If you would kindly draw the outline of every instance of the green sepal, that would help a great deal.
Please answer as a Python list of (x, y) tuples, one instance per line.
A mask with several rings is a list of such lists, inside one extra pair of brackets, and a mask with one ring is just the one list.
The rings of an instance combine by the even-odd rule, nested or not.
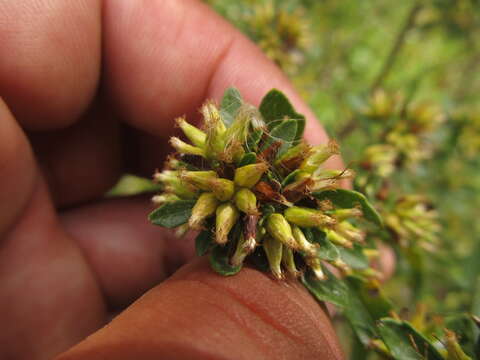
[(256, 163), (257, 157), (255, 152), (251, 152), (244, 154), (237, 166), (238, 167), (240, 167)]
[(212, 231), (207, 229), (200, 232), (197, 236), (195, 240), (195, 248), (197, 256), (202, 256), (206, 254), (213, 243), (212, 238), (213, 240), (213, 235)]
[(296, 120), (297, 124), (296, 131), (293, 141), (299, 141), (303, 136), (305, 125), (305, 117), (301, 114), (297, 113), (288, 99), (282, 92), (276, 89), (272, 89), (266, 94), (261, 103), (259, 109), (269, 129), (272, 130), (281, 123), (284, 118)]
[(169, 228), (174, 228), (181, 225), (185, 223), (190, 219), (191, 213), (196, 201), (194, 200), (181, 200), (173, 202), (164, 204), (150, 213), (148, 217), (151, 223), (164, 227)]
[(225, 276), (229, 276), (237, 274), (242, 268), (242, 264), (238, 266), (232, 266), (230, 263), (230, 257), (228, 256), (229, 250), (227, 246), (215, 245), (210, 253), (209, 259), (211, 267), (215, 271), (221, 275)]
[(352, 208), (356, 206), (360, 206), (364, 216), (364, 218), (374, 223), (379, 226), (383, 226), (383, 222), (382, 219), (378, 213), (363, 194), (352, 190), (338, 189), (333, 190), (328, 190), (316, 192), (312, 193), (313, 196), (319, 200), (323, 200), (327, 199), (331, 201), (335, 206), (342, 208)]
[(338, 259), (340, 255), (338, 248), (328, 240), (326, 238), (326, 234), (322, 231), (318, 229), (312, 228), (301, 228), (307, 240), (312, 243), (319, 245), (317, 252), (317, 256), (323, 260), (330, 261), (334, 261)]
[(239, 91), (235, 88), (231, 87), (226, 90), (221, 101), (220, 110), (221, 117), (226, 127), (230, 127), (234, 121), (239, 109), (243, 102), (242, 97)]
[(363, 252), (363, 247), (357, 244), (354, 244), (353, 248), (350, 249), (342, 247), (339, 248), (340, 254), (340, 258), (349, 266), (354, 269), (365, 269), (369, 267), (369, 263), (368, 259)]
[(397, 320), (390, 318), (380, 319), (378, 328), (384, 342), (387, 347), (390, 351), (393, 358), (399, 360), (418, 360), (442, 360), (444, 359), (431, 342), (431, 341), (414, 329), (412, 325), (405, 321)]

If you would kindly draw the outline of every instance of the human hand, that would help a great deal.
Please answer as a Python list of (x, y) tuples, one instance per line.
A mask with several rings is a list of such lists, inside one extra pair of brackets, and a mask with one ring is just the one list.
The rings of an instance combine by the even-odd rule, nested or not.
[[(168, 233), (147, 223), (149, 204), (146, 198), (106, 200), (101, 197), (126, 170), (148, 176), (160, 165), (168, 147), (167, 140), (173, 131), (173, 118), (183, 114), (192, 119), (205, 98), (218, 99), (227, 87), (236, 86), (248, 101), (256, 105), (264, 94), (273, 87), (281, 89), (308, 119), (306, 137), (310, 143), (326, 142), (326, 136), (312, 113), (296, 94), (284, 76), (257, 48), (200, 2), (192, 0), (120, 1), (0, 0), (0, 96), (0, 185), (2, 190), (0, 205), (0, 315), (3, 325), (0, 335), (0, 359), (50, 359), (81, 341), (88, 335), (94, 334), (58, 359), (82, 359), (233, 358), (338, 359), (342, 357), (329, 318), (303, 287), (294, 282), (282, 283), (252, 269), (245, 269), (235, 277), (223, 278), (213, 273), (202, 259), (194, 260), (169, 277), (181, 265), (190, 261), (192, 244), (180, 239), (169, 239)], [(102, 330), (112, 314), (129, 307)], [(145, 296), (130, 306), (138, 297), (153, 287)]]

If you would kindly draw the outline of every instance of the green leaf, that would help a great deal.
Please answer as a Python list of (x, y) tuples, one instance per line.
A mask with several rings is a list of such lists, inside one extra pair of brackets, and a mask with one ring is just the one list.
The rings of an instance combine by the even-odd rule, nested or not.
[(364, 195), (358, 192), (350, 190), (340, 189), (336, 189), (334, 190), (328, 190), (312, 193), (314, 197), (320, 200), (329, 199), (336, 206), (342, 208), (352, 208), (356, 206), (360, 206), (363, 212), (364, 218), (380, 226), (383, 226), (383, 222), (380, 216)]
[(396, 320), (391, 318), (384, 318), (379, 321), (378, 329), (386, 345), (395, 359), (402, 360), (443, 360), (443, 358), (431, 342), (424, 336), (415, 330), (412, 325), (405, 321)]
[(476, 353), (476, 345), (479, 332), (475, 323), (472, 318), (469, 314), (456, 314), (445, 318), (445, 327), (457, 334), (459, 343), (461, 347), (465, 352), (466, 354), (475, 359), (477, 358)]
[(201, 256), (205, 255), (208, 251), (210, 246), (212, 243), (212, 232), (209, 230), (202, 230), (197, 236), (195, 242), (195, 248), (197, 256)]
[(358, 276), (351, 275), (346, 277), (346, 280), (351, 288), (360, 298), (373, 320), (378, 320), (381, 318), (386, 317), (390, 315), (390, 311), (393, 310), (393, 304), (388, 300), (380, 289), (374, 288), (376, 289), (368, 288), (366, 282)]
[(320, 244), (317, 251), (317, 255), (323, 260), (332, 261), (337, 260), (340, 255), (338, 248), (328, 240), (327, 240), (324, 232), (318, 229), (312, 228), (302, 228), (302, 232), (303, 231), (307, 240), (313, 243)]
[(277, 152), (276, 156), (278, 157), (292, 146), (294, 142), (296, 134), (297, 128), (297, 121), (293, 120), (287, 120), (282, 122), (272, 130), (269, 134), (268, 138), (263, 145), (261, 151), (266, 149), (271, 146), (274, 142), (280, 141), (282, 144)]
[(282, 187), (285, 187), (290, 184), (294, 182), (296, 178), (297, 174), (298, 174), (302, 171), (299, 169), (297, 169), (295, 170), (286, 176), (282, 182)]
[(237, 114), (238, 110), (241, 106), (243, 101), (240, 92), (235, 88), (231, 87), (226, 90), (221, 101), (220, 110), (221, 116), (224, 123), (228, 128), (232, 124)]
[(349, 266), (354, 269), (364, 269), (369, 267), (369, 263), (368, 259), (363, 252), (363, 247), (358, 244), (354, 244), (354, 247), (351, 249), (349, 249), (342, 247), (339, 248), (340, 254), (341, 259)]
[(297, 120), (296, 133), (293, 140), (296, 141), (300, 140), (303, 136), (305, 125), (305, 118), (303, 115), (296, 112), (287, 97), (280, 91), (276, 89), (272, 89), (266, 94), (261, 103), (259, 109), (269, 129), (271, 130), (280, 124), (283, 119), (285, 118)]
[(224, 276), (229, 276), (237, 274), (241, 269), (243, 265), (235, 266), (230, 265), (230, 259), (228, 255), (229, 250), (227, 246), (216, 245), (212, 250), (209, 257), (211, 268), (218, 273)]
[(322, 268), (328, 277), (326, 280), (318, 280), (309, 270), (302, 278), (302, 282), (318, 301), (327, 301), (337, 306), (339, 311), (341, 311), (352, 327), (359, 340), (366, 346), (370, 344), (372, 340), (379, 337), (374, 321), (367, 309), (353, 289), (343, 280), (337, 278), (325, 268)]
[(183, 224), (187, 222), (191, 215), (192, 208), (195, 204), (196, 200), (180, 200), (173, 202), (164, 204), (149, 214), (149, 219), (153, 224), (168, 228), (173, 228)]
[(246, 143), (246, 147), (247, 151), (257, 151), (258, 149), (258, 144), (261, 139), (263, 134), (263, 130), (253, 130), (253, 131), (249, 133), (248, 138)]
[(238, 167), (246, 166), (247, 165), (256, 163), (257, 158), (256, 153), (252, 152), (250, 152), (245, 154), (244, 154), (239, 163), (238, 162)]

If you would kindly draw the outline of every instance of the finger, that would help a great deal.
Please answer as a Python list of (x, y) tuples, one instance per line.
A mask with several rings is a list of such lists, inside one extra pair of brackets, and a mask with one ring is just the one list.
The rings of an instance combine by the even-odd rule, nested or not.
[(248, 101), (256, 105), (270, 88), (278, 88), (285, 92), (300, 112), (307, 116), (307, 136), (311, 142), (326, 142), (326, 135), (312, 112), (300, 98), (280, 70), (260, 52), (258, 48), (200, 1), (177, 1), (173, 0), (132, 2), (104, 1), (104, 48), (106, 90), (120, 109), (126, 121), (163, 139), (167, 137), (173, 123), (172, 119), (183, 114), (193, 116), (203, 101), (208, 98), (219, 99), (226, 87), (236, 86)]
[(0, 46), (3, 54), (0, 58), (0, 93), (10, 105), (14, 114), (23, 127), (33, 130), (63, 127), (74, 122), (87, 107), (95, 93), (99, 77), (100, 63), (100, 2), (96, 0), (66, 1), (59, 0), (0, 0)]
[(192, 238), (174, 238), (173, 233), (162, 228), (151, 225), (147, 219), (147, 215), (153, 208), (148, 198), (142, 196), (137, 198), (108, 200), (98, 203), (87, 205), (64, 212), (61, 217), (62, 223), (66, 230), (77, 242), (97, 276), (103, 292), (110, 306), (111, 310), (124, 308), (148, 290), (169, 276), (180, 266), (187, 262), (193, 255), (193, 249)]
[(332, 328), (325, 313), (301, 285), (296, 282), (285, 283), (274, 280), (260, 272), (247, 268), (234, 277), (223, 277), (211, 272), (206, 259), (200, 259), (184, 267), (170, 279), (150, 291), (108, 325), (60, 357), (56, 360), (99, 359), (140, 359), (144, 360), (164, 358), (171, 359), (277, 359), (342, 359), (341, 353)]
[(0, 333), (0, 359), (47, 359), (75, 343), (100, 326), (106, 320), (102, 296), (96, 284), (96, 280), (86, 264), (80, 251), (59, 226), (45, 186), (39, 174), (26, 138), (4, 103), (0, 101), (0, 193), (0, 318), (3, 324), (7, 324)]

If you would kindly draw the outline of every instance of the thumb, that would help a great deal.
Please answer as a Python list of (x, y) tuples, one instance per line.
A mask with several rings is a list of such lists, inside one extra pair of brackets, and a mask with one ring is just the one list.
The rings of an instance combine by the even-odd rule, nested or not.
[(270, 278), (266, 275), (250, 268), (243, 269), (238, 275), (231, 277), (222, 277), (211, 270), (205, 258), (201, 258), (183, 267), (171, 278), (148, 292), (109, 324), (60, 356), (56, 360), (97, 359), (117, 359), (220, 359), (343, 359), (330, 320), (317, 303), (297, 281), (281, 282)]

